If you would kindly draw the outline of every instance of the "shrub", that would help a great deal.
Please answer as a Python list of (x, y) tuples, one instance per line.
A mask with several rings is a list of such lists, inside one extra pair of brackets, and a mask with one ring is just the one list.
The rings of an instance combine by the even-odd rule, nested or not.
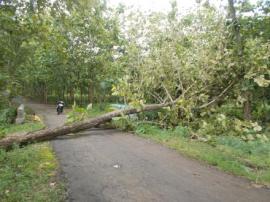
[(139, 114), (139, 118), (145, 120), (151, 120), (149, 121), (157, 120), (159, 117), (159, 113), (158, 115), (159, 111), (157, 110), (155, 111), (153, 111), (143, 112)]
[(135, 128), (135, 124), (129, 116), (124, 116), (120, 117), (116, 117), (112, 119), (112, 123), (113, 127), (119, 128), (119, 129), (127, 131), (133, 130)]
[(0, 91), (0, 110), (3, 109), (8, 108), (9, 104), (8, 95), (4, 95), (5, 93)]
[(190, 135), (190, 131), (189, 128), (181, 126), (177, 126), (174, 130), (173, 133), (178, 136), (187, 137), (191, 136)]
[(8, 108), (0, 110), (0, 125), (10, 124), (10, 123), (14, 122), (16, 115), (16, 108), (11, 107), (9, 108)]
[(72, 107), (72, 111), (68, 113), (67, 118), (67, 123), (72, 123), (77, 121), (81, 121), (88, 117), (88, 110), (84, 108), (80, 107), (78, 107), (74, 102), (74, 105)]
[(252, 117), (256, 120), (260, 120), (264, 122), (269, 122), (270, 120), (269, 116), (270, 112), (270, 105), (269, 105), (265, 103), (258, 103), (254, 108), (252, 115)]
[(219, 113), (221, 113), (228, 117), (236, 118), (241, 119), (243, 118), (243, 112), (242, 108), (238, 106), (235, 104), (230, 103), (228, 104), (223, 104), (221, 107), (217, 108), (216, 112)]

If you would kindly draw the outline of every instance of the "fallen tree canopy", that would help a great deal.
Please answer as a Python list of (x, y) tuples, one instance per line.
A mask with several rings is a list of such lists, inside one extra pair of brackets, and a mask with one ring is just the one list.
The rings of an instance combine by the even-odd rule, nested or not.
[[(157, 110), (166, 107), (171, 106), (176, 104), (181, 97), (173, 101), (167, 103), (157, 104), (152, 104), (146, 105), (140, 108), (141, 109), (135, 108), (131, 108), (120, 110), (115, 111), (99, 116), (95, 118), (88, 119), (84, 121), (77, 122), (73, 124), (59, 127), (54, 129), (46, 129), (34, 132), (30, 132), (25, 134), (11, 135), (4, 138), (0, 140), (0, 149), (4, 149), (7, 150), (11, 149), (15, 144), (20, 146), (25, 145), (32, 143), (44, 141), (51, 140), (59, 136), (62, 136), (71, 133), (76, 133), (80, 131), (92, 128), (109, 121), (113, 118), (125, 115), (134, 114), (142, 112)], [(233, 86), (234, 82), (231, 82), (229, 86), (222, 91), (218, 96), (208, 103), (200, 106), (196, 109), (202, 109), (207, 107), (211, 105), (223, 97), (229, 89)]]
[(151, 111), (163, 108), (169, 106), (173, 105), (176, 101), (168, 103), (160, 104), (156, 104), (146, 105), (140, 109), (135, 108), (131, 108), (120, 110), (115, 111), (93, 118), (84, 121), (73, 123), (75, 124), (60, 127), (53, 129), (46, 129), (34, 132), (30, 132), (25, 134), (13, 135), (4, 138), (0, 140), (0, 149), (4, 149), (7, 150), (11, 149), (15, 145), (19, 145), (19, 146), (37, 142), (51, 140), (59, 136), (62, 136), (71, 133), (75, 133), (83, 130), (92, 128), (97, 126), (103, 123), (110, 121), (112, 118), (124, 115), (133, 114), (145, 111)]

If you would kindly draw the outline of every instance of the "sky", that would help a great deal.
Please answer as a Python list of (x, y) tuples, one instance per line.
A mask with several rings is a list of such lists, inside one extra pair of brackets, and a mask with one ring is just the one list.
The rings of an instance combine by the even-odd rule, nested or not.
[[(116, 6), (120, 3), (121, 3), (128, 6), (134, 6), (135, 8), (139, 8), (146, 11), (150, 10), (153, 11), (166, 11), (170, 10), (170, 0), (108, 0), (109, 4), (109, 5)], [(187, 10), (191, 8), (195, 5), (196, 0), (177, 0), (177, 3), (180, 10)], [(219, 2), (216, 0), (211, 0), (217, 2)]]
[[(131, 6), (147, 11), (165, 11), (165, 12), (170, 10), (170, 1), (172, 0), (108, 0), (109, 5), (113, 6), (117, 6), (120, 3), (125, 4), (123, 5)], [(179, 10), (182, 11), (190, 9), (193, 7), (194, 7), (196, 0), (176, 0), (178, 5)], [(216, 5), (218, 8), (221, 4), (221, 2), (226, 3), (227, 3), (227, 0), (210, 0), (210, 3), (212, 3)], [(257, 1), (258, 0), (251, 0), (253, 3)]]
[[(116, 6), (120, 3), (121, 3), (128, 6), (133, 6), (136, 8), (140, 8), (140, 9), (148, 11), (148, 10), (155, 11), (168, 11), (170, 8), (170, 0), (108, 0), (109, 4), (109, 5)], [(196, 0), (177, 0), (178, 6), (182, 9), (188, 9), (194, 5), (195, 1)]]

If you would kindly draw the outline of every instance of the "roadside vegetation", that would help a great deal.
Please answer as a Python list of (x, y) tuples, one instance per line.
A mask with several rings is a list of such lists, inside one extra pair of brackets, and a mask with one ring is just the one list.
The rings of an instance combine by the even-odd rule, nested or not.
[(39, 144), (28, 146), (24, 148), (17, 148), (10, 152), (0, 151), (0, 193), (1, 201), (5, 202), (28, 201), (48, 201), (53, 202), (60, 201), (64, 201), (65, 197), (65, 193), (63, 185), (59, 183), (59, 179), (57, 179), (57, 171), (58, 165), (50, 145), (47, 143), (42, 143), (44, 144)]
[[(35, 201), (48, 201), (53, 202), (60, 201), (64, 201), (65, 197), (65, 192), (64, 187), (58, 178), (58, 163), (50, 145), (46, 143), (31, 145), (21, 148), (16, 147), (11, 151), (0, 150), (0, 202)], [(9, 124), (7, 123), (0, 125), (0, 139), (11, 134), (35, 131), (44, 128), (44, 123), (33, 121), (31, 115), (27, 115), (26, 123), (19, 125)]]
[[(13, 125), (15, 110), (11, 102), (12, 98), (21, 95), (47, 103), (62, 100), (71, 105), (77, 103), (68, 117), (68, 123), (79, 121), (117, 108), (104, 103), (113, 103), (140, 109), (149, 104), (174, 103), (171, 107), (165, 107), (157, 111), (138, 114), (137, 116), (125, 116), (116, 118), (111, 122), (114, 126), (133, 131), (138, 135), (155, 140), (190, 156), (205, 161), (222, 169), (248, 178), (256, 182), (269, 185), (270, 179), (269, 168), (270, 112), (270, 0), (259, 0), (255, 2), (247, 0), (225, 0), (219, 9), (208, 0), (198, 1), (194, 8), (186, 12), (180, 12), (176, 1), (172, 1), (170, 12), (151, 12), (135, 11), (120, 4), (117, 8), (110, 8), (105, 0), (85, 0), (69, 1), (29, 0), (12, 1), (2, 0), (0, 5), (0, 136), (4, 137), (9, 131), (15, 130)], [(37, 150), (37, 145), (28, 147)], [(20, 152), (19, 148), (11, 152)], [(30, 131), (36, 127), (29, 126)], [(12, 153), (2, 153), (8, 156)], [(9, 165), (7, 160), (4, 164)]]
[[(236, 175), (245, 177), (253, 181), (255, 186), (259, 186), (264, 185), (270, 188), (270, 143), (268, 135), (257, 135), (255, 138), (245, 139), (245, 132), (238, 131), (230, 125), (222, 132), (217, 128), (222, 127), (222, 123), (220, 123), (212, 130), (217, 130), (219, 131), (207, 131), (202, 133), (201, 127), (196, 128), (196, 127), (189, 124), (180, 124), (176, 127), (164, 127), (163, 122), (159, 122), (152, 118), (158, 116), (158, 114), (166, 112), (166, 109), (154, 112), (141, 113), (136, 116), (126, 116), (115, 118), (108, 124), (105, 127), (117, 128), (122, 130), (131, 132), (134, 134), (144, 138), (150, 139), (158, 143), (162, 144), (183, 154), (189, 157), (203, 161), (217, 167), (222, 170)], [(100, 105), (94, 105), (92, 109), (88, 109), (76, 106), (73, 106), (73, 110), (68, 115), (67, 123), (70, 123), (88, 118), (92, 118), (117, 109), (112, 107), (108, 102), (100, 107)], [(252, 127), (258, 127), (256, 124)]]
[(257, 140), (250, 142), (246, 142), (238, 138), (230, 136), (225, 136), (221, 135), (216, 137), (212, 137), (212, 140), (197, 140), (192, 138), (192, 133), (190, 133), (188, 128), (184, 127), (178, 127), (173, 130), (163, 130), (155, 126), (149, 125), (140, 125), (140, 124), (135, 127), (134, 133), (142, 137), (148, 138), (163, 144), (184, 154), (190, 157), (204, 161), (225, 171), (239, 176), (243, 176), (253, 181), (257, 184), (263, 184), (270, 187), (270, 163), (269, 159), (270, 151), (270, 143)]

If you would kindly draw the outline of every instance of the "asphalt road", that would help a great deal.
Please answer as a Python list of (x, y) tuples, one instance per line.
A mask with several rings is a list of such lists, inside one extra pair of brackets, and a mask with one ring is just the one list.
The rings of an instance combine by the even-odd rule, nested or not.
[[(149, 202), (153, 201), (168, 202), (270, 202), (270, 190), (265, 188), (256, 188), (247, 180), (227, 174), (205, 164), (187, 158), (172, 150), (148, 140), (140, 138), (136, 136), (115, 130), (109, 130), (94, 129), (74, 135), (68, 135), (52, 141), (53, 147), (60, 163), (63, 176), (67, 180), (68, 192), (68, 201), (85, 202), (105, 202), (109, 201), (118, 202)], [(66, 119), (65, 115), (56, 115), (55, 107), (46, 105), (36, 104), (29, 104), (38, 114), (42, 114), (48, 127), (53, 128), (62, 125)]]

